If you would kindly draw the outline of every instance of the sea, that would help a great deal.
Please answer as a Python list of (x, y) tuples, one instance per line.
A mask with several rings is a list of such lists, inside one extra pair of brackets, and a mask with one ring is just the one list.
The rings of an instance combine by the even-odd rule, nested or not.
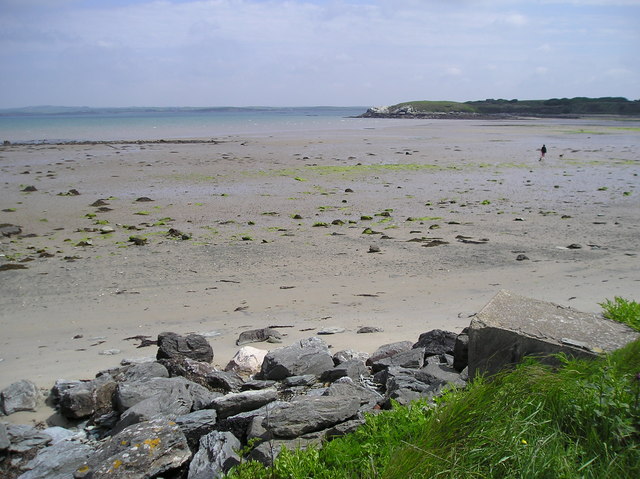
[(367, 119), (355, 118), (366, 111), (368, 107), (256, 107), (236, 108), (226, 107), (204, 108), (102, 108), (72, 107), (31, 107), (27, 108), (0, 110), (0, 142), (36, 144), (68, 142), (107, 141), (213, 139), (223, 136), (236, 135), (267, 135), (278, 132), (296, 132), (310, 130), (323, 130), (361, 128)]

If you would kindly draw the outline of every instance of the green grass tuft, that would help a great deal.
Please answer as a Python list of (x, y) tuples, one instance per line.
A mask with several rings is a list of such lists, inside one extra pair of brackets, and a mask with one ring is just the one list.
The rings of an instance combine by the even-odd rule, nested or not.
[(640, 331), (640, 304), (634, 301), (627, 300), (616, 296), (613, 301), (609, 300), (599, 304), (604, 310), (604, 316), (609, 319), (626, 324), (635, 330)]

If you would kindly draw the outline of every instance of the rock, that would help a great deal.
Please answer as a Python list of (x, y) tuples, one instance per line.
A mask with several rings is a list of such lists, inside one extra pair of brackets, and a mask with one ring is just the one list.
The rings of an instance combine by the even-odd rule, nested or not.
[(4, 224), (0, 224), (0, 235), (5, 237), (9, 237), (14, 235), (18, 235), (22, 233), (22, 228), (19, 226), (10, 224), (2, 223)]
[(294, 451), (299, 449), (304, 450), (310, 446), (319, 447), (322, 442), (322, 436), (318, 434), (307, 435), (288, 440), (278, 439), (273, 440), (271, 439), (261, 443), (252, 450), (248, 455), (248, 459), (260, 462), (267, 467), (270, 467), (283, 449)]
[[(198, 384), (181, 377), (175, 378), (152, 378), (147, 380), (123, 382), (118, 385), (115, 394), (115, 402), (118, 410), (122, 412), (134, 406), (140, 402), (158, 395), (177, 393), (181, 397), (186, 393), (184, 400), (193, 405), (194, 401), (199, 400), (202, 394), (206, 394), (212, 401), (216, 393), (211, 393)], [(203, 399), (207, 402), (207, 397)]]
[(400, 352), (407, 351), (411, 350), (413, 343), (409, 341), (402, 341), (398, 342), (387, 344), (380, 346), (369, 358), (366, 363), (369, 367), (375, 362), (382, 359), (392, 356)]
[(360, 399), (353, 397), (298, 397), (293, 401), (273, 409), (263, 422), (264, 428), (273, 433), (275, 437), (286, 438), (294, 438), (310, 432), (326, 429), (351, 418), (357, 414), (360, 406)]
[(165, 472), (177, 468), (190, 459), (191, 453), (184, 435), (176, 423), (165, 419), (159, 419), (133, 425), (110, 437), (100, 444), (94, 453), (73, 473), (76, 479), (86, 478), (97, 479), (144, 479), (156, 477)]
[(192, 450), (197, 450), (198, 445), (201, 437), (211, 432), (215, 428), (217, 421), (217, 414), (215, 410), (211, 409), (202, 409), (176, 418), (175, 421), (179, 426), (181, 430), (187, 439), (189, 445)]
[(575, 243), (574, 243), (567, 246), (567, 249), (582, 249), (582, 245)]
[(352, 382), (337, 382), (330, 385), (323, 394), (323, 396), (334, 397), (340, 397), (357, 398), (359, 401), (359, 411), (369, 411), (373, 409), (379, 401), (383, 399), (382, 395), (376, 392), (359, 385)]
[(241, 375), (245, 375), (249, 376), (258, 373), (266, 355), (267, 351), (248, 346), (244, 346), (238, 350), (234, 356), (226, 366), (224, 371), (233, 372)]
[(149, 239), (139, 236), (131, 235), (133, 236), (130, 236), (128, 241), (134, 244), (135, 245), (139, 246), (147, 244), (148, 240)]
[(362, 327), (357, 330), (357, 334), (366, 334), (382, 332), (384, 331), (384, 329), (380, 327)]
[(99, 199), (95, 201), (89, 206), (94, 207), (96, 207), (105, 206), (109, 204), (108, 202), (102, 199)]
[(187, 240), (191, 238), (191, 235), (190, 235), (179, 230), (174, 228), (170, 228), (167, 234), (167, 235), (171, 237), (176, 238), (183, 240)]
[(369, 354), (364, 352), (360, 352), (352, 350), (344, 350), (336, 352), (333, 356), (333, 360), (335, 365), (351, 360), (356, 359), (365, 362), (369, 359)]
[(373, 361), (370, 364), (374, 373), (393, 367), (412, 368), (417, 369), (423, 367), (425, 357), (424, 348), (415, 348), (408, 351), (403, 351), (391, 356), (379, 360)]
[(281, 333), (273, 328), (262, 328), (242, 332), (236, 342), (236, 346), (241, 346), (248, 343), (268, 341), (269, 342), (281, 342), (282, 337)]
[(345, 332), (345, 328), (337, 327), (328, 327), (318, 330), (317, 334), (320, 335), (331, 335), (335, 334), (344, 333)]
[(177, 381), (173, 381), (166, 389), (138, 402), (129, 408), (121, 415), (120, 419), (114, 427), (112, 432), (117, 433), (134, 424), (159, 418), (174, 419), (190, 412), (193, 405), (193, 400), (184, 383)]
[(223, 477), (230, 469), (240, 463), (240, 458), (237, 452), (241, 447), (240, 441), (230, 432), (223, 432), (215, 431), (201, 438), (198, 451), (193, 458), (189, 467), (188, 479), (215, 479)]
[(60, 442), (68, 440), (73, 438), (77, 435), (73, 431), (59, 426), (46, 427), (42, 432), (48, 435), (52, 438), (52, 445), (57, 444)]
[(6, 431), (10, 444), (8, 448), (9, 452), (20, 453), (25, 452), (35, 448), (45, 446), (52, 442), (52, 437), (46, 434), (32, 426), (24, 425), (6, 424)]
[(213, 360), (214, 354), (212, 348), (208, 342), (203, 336), (195, 334), (191, 334), (184, 337), (172, 332), (166, 332), (158, 334), (158, 346), (157, 359), (183, 358), (187, 358), (203, 362), (209, 363)]
[[(555, 364), (553, 355), (560, 352), (577, 357), (595, 357), (601, 351), (611, 351), (619, 348), (639, 337), (640, 333), (634, 331), (626, 325), (605, 319), (598, 314), (584, 313), (552, 303), (523, 297), (502, 290), (472, 319), (469, 329), (469, 375), (472, 379), (478, 373), (494, 374), (503, 368), (516, 363), (526, 356), (537, 356), (542, 358), (544, 362)], [(563, 341), (568, 339), (585, 344), (581, 348)]]
[(106, 226), (102, 226), (100, 229), (100, 233), (102, 234), (106, 234), (113, 233), (115, 230), (116, 229), (111, 226), (107, 225)]
[(418, 342), (413, 345), (413, 348), (425, 348), (425, 356), (432, 356), (436, 355), (449, 354), (453, 355), (457, 335), (452, 332), (436, 329), (431, 331), (424, 333), (419, 336)]
[(215, 370), (208, 373), (205, 377), (208, 387), (226, 392), (237, 391), (241, 388), (243, 381), (240, 376), (233, 372), (219, 371)]
[(6, 425), (4, 423), (0, 422), (0, 452), (4, 451), (8, 449), (10, 445), (10, 442), (8, 433)]
[(276, 386), (277, 382), (272, 380), (257, 380), (253, 379), (255, 380), (250, 380), (243, 383), (240, 389), (241, 391), (258, 390), (265, 389)]
[(321, 380), (327, 382), (333, 382), (342, 377), (348, 377), (355, 381), (359, 380), (361, 376), (369, 376), (370, 374), (368, 369), (363, 360), (353, 359), (341, 363), (333, 368), (326, 371), (321, 375)]
[(381, 251), (381, 250), (380, 246), (376, 245), (370, 245), (369, 248), (368, 253), (380, 253)]
[(150, 202), (155, 201), (148, 197), (140, 197), (135, 200), (137, 202)]
[(213, 372), (217, 371), (211, 364), (194, 360), (187, 358), (174, 358), (170, 359), (162, 359), (157, 361), (168, 370), (170, 377), (180, 376), (208, 388), (207, 375)]
[(519, 254), (516, 258), (516, 261), (521, 261), (530, 260), (528, 259), (530, 258), (523, 254)]
[(118, 379), (125, 382), (142, 381), (157, 377), (169, 378), (169, 373), (166, 367), (158, 362), (153, 361), (151, 362), (146, 362), (132, 365), (124, 370)]
[(40, 396), (37, 386), (33, 383), (27, 380), (21, 380), (11, 384), (0, 392), (0, 411), (7, 415), (20, 411), (28, 411), (35, 410)]
[(32, 185), (28, 185), (30, 186), (26, 186), (20, 191), (25, 192), (33, 192), (38, 191), (36, 187)]
[(312, 338), (304, 339), (297, 342), (290, 346), (280, 348), (270, 351), (265, 357), (260, 373), (261, 379), (267, 379), (280, 380), (290, 376), (312, 374), (319, 377), (325, 371), (332, 368), (334, 364), (327, 345), (322, 339), (313, 336)]
[(277, 390), (274, 388), (254, 391), (247, 391), (236, 393), (231, 393), (214, 399), (211, 404), (211, 407), (216, 410), (219, 418), (224, 419), (236, 415), (240, 413), (254, 410), (264, 406), (269, 403), (277, 400)]
[(62, 441), (52, 446), (42, 449), (37, 456), (27, 463), (25, 467), (28, 471), (18, 477), (21, 479), (66, 479), (71, 478), (78, 467), (82, 465), (93, 451), (93, 448), (88, 445), (80, 443), (68, 441)]
[(91, 416), (95, 411), (94, 386), (89, 382), (81, 382), (71, 387), (65, 388), (60, 394), (59, 406), (60, 412), (64, 417), (71, 419), (81, 419)]

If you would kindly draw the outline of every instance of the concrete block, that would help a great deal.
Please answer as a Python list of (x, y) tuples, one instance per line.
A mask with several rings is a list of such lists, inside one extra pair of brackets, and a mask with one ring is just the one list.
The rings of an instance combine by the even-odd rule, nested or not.
[(491, 375), (510, 365), (516, 364), (526, 356), (538, 356), (545, 362), (552, 364), (556, 362), (551, 355), (562, 352), (575, 357), (594, 357), (605, 352), (613, 351), (640, 337), (639, 333), (625, 325), (606, 319), (599, 314), (581, 312), (557, 304), (524, 297), (502, 290), (472, 319), (469, 329), (469, 374), (471, 378), (480, 373)]

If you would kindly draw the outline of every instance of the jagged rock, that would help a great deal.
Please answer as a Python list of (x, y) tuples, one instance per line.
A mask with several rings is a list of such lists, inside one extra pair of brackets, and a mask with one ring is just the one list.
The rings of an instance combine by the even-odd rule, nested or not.
[(220, 371), (214, 370), (206, 375), (206, 380), (208, 387), (226, 392), (238, 391), (244, 382), (240, 376), (233, 372)]
[(368, 353), (351, 350), (348, 350), (344, 350), (336, 352), (333, 356), (333, 360), (335, 365), (351, 360), (356, 359), (365, 362), (370, 358)]
[(243, 383), (240, 389), (241, 391), (258, 390), (265, 389), (273, 387), (277, 384), (276, 381), (270, 380), (250, 380)]
[(261, 342), (265, 341), (270, 342), (281, 342), (282, 336), (280, 332), (275, 329), (271, 328), (262, 328), (242, 332), (236, 342), (236, 346), (241, 346), (245, 344), (256, 342)]
[(214, 355), (213, 350), (207, 340), (203, 336), (195, 334), (191, 334), (184, 337), (172, 332), (167, 332), (158, 334), (158, 346), (157, 359), (180, 358), (184, 357), (198, 361), (209, 363), (213, 360)]
[(375, 362), (394, 355), (401, 352), (408, 351), (412, 349), (413, 343), (409, 341), (402, 341), (398, 342), (392, 343), (380, 346), (369, 358), (366, 362), (367, 365), (370, 366)]
[(217, 414), (215, 410), (211, 409), (202, 409), (176, 418), (175, 422), (179, 425), (181, 430), (187, 439), (189, 445), (192, 450), (197, 450), (198, 445), (201, 437), (211, 432), (215, 428), (217, 421)]
[(173, 378), (152, 378), (145, 381), (125, 382), (118, 384), (115, 394), (115, 402), (119, 411), (123, 412), (140, 402), (160, 394), (175, 392), (182, 396), (186, 394), (188, 401), (192, 404), (194, 400), (192, 391), (199, 395), (202, 387), (182, 377), (175, 377)]
[(84, 432), (77, 434), (70, 430), (59, 426), (46, 427), (42, 432), (48, 435), (52, 438), (52, 445), (64, 441), (69, 440), (75, 437), (77, 438), (85, 436)]
[(31, 450), (31, 449), (44, 446), (52, 442), (52, 437), (33, 427), (26, 425), (6, 424), (6, 430), (10, 445), (6, 448), (11, 452), (20, 453)]
[(80, 382), (80, 383), (62, 390), (60, 394), (59, 407), (60, 413), (65, 417), (71, 419), (81, 419), (91, 416), (95, 411), (94, 386), (89, 382)]
[(157, 377), (169, 378), (169, 373), (166, 367), (158, 362), (154, 361), (152, 362), (146, 362), (138, 364), (134, 364), (124, 370), (121, 375), (117, 379), (121, 381), (139, 381)]
[(277, 437), (284, 438), (294, 438), (304, 434), (328, 428), (351, 418), (357, 414), (360, 406), (360, 399), (353, 397), (323, 397), (299, 397), (292, 401), (272, 410), (263, 422), (263, 426)]
[(190, 412), (193, 405), (193, 400), (184, 383), (177, 382), (173, 382), (168, 388), (154, 395), (136, 403), (125, 411), (113, 429), (115, 433), (121, 431), (130, 425), (158, 418), (174, 419), (179, 416), (184, 415)]
[(562, 352), (571, 356), (584, 357), (595, 357), (600, 353), (617, 349), (639, 337), (640, 333), (634, 331), (624, 324), (608, 320), (597, 314), (584, 313), (552, 303), (523, 297), (502, 290), (472, 319), (469, 329), (469, 374), (471, 378), (481, 372), (491, 375), (508, 366), (516, 363), (526, 356), (538, 356), (548, 363), (554, 363), (554, 354)]
[(268, 467), (270, 467), (283, 449), (287, 449), (293, 451), (298, 449), (303, 450), (311, 446), (319, 446), (322, 442), (323, 438), (321, 434), (314, 433), (289, 440), (277, 439), (272, 439), (261, 443), (252, 450), (248, 455), (248, 459), (257, 461)]
[(335, 438), (343, 436), (354, 432), (360, 427), (365, 424), (366, 420), (362, 418), (351, 420), (338, 424), (333, 427), (326, 430), (325, 433), (325, 439), (330, 441)]
[(469, 343), (468, 328), (464, 328), (462, 332), (457, 336), (454, 348), (454, 359), (453, 366), (456, 371), (460, 372), (468, 366), (468, 355)]
[(88, 445), (80, 443), (68, 441), (62, 441), (50, 447), (47, 447), (41, 450), (34, 459), (28, 462), (25, 466), (26, 472), (18, 477), (21, 479), (67, 479), (71, 478), (78, 467), (82, 465), (93, 451), (93, 448)]
[(206, 378), (209, 373), (216, 371), (214, 367), (208, 363), (202, 362), (187, 358), (173, 358), (169, 359), (162, 359), (158, 361), (168, 370), (170, 376), (173, 377), (179, 376), (206, 387), (208, 387), (208, 383)]
[(352, 382), (339, 382), (331, 384), (324, 392), (322, 396), (338, 397), (346, 397), (357, 398), (360, 403), (359, 407), (360, 411), (369, 411), (374, 408), (379, 401), (384, 398), (378, 393)]
[(234, 372), (241, 375), (245, 375), (249, 376), (258, 373), (268, 351), (247, 346), (244, 346), (238, 350), (234, 356), (225, 367), (225, 371)]
[(324, 341), (316, 337), (304, 339), (297, 342), (290, 346), (279, 348), (269, 352), (266, 356), (262, 365), (260, 375), (262, 379), (267, 379), (280, 380), (290, 376), (310, 374), (319, 376), (325, 371), (333, 367), (334, 364), (327, 345)]
[(217, 411), (219, 417), (223, 419), (245, 412), (257, 409), (277, 399), (277, 390), (273, 388), (255, 391), (248, 391), (228, 394), (213, 400), (210, 406)]
[[(254, 422), (259, 420), (261, 424), (265, 417), (269, 416), (272, 411), (288, 403), (284, 401), (276, 400), (256, 409), (234, 415), (225, 419), (219, 419), (216, 426), (216, 430), (221, 431), (227, 431), (231, 432), (244, 443), (252, 437), (248, 436), (250, 428)], [(266, 431), (262, 427), (262, 432)]]
[(144, 422), (130, 426), (105, 440), (87, 460), (74, 474), (75, 479), (89, 478), (94, 479), (145, 479), (155, 477), (169, 470), (177, 468), (190, 459), (191, 453), (184, 435), (176, 423), (165, 419), (159, 419), (151, 421)]
[(425, 348), (425, 356), (430, 356), (446, 354), (453, 355), (457, 335), (452, 332), (435, 329), (419, 335), (418, 342), (413, 345), (413, 348)]
[(282, 386), (287, 388), (304, 387), (308, 387), (318, 382), (318, 376), (311, 374), (307, 374), (309, 375), (291, 376), (286, 378), (281, 381)]
[(21, 380), (11, 384), (0, 392), (0, 412), (9, 415), (19, 411), (24, 411), (35, 410), (40, 396), (37, 386), (33, 383), (27, 380)]
[(370, 373), (363, 360), (353, 359), (339, 364), (333, 368), (324, 372), (321, 376), (321, 381), (333, 382), (342, 377), (348, 377), (354, 380), (358, 380), (362, 376), (369, 376)]
[(215, 479), (223, 477), (230, 469), (240, 463), (240, 458), (237, 452), (241, 446), (240, 442), (234, 435), (229, 432), (222, 432), (214, 431), (201, 438), (198, 451), (193, 458), (189, 467), (188, 479)]
[(417, 369), (423, 367), (425, 357), (424, 348), (415, 348), (407, 351), (398, 352), (398, 353), (375, 361), (371, 361), (371, 366), (374, 373), (392, 367), (413, 368)]

